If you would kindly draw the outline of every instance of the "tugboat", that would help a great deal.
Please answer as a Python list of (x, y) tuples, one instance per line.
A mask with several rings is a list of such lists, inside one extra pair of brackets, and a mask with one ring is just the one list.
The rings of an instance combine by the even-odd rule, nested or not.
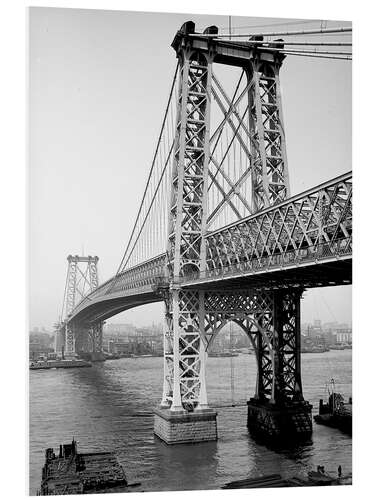
[(326, 404), (321, 398), (319, 404), (319, 414), (314, 416), (315, 423), (337, 428), (348, 434), (352, 435), (352, 397), (349, 398), (347, 402), (345, 402), (343, 396), (339, 393), (336, 392), (334, 379), (331, 379), (331, 390), (327, 384), (328, 397), (328, 401)]

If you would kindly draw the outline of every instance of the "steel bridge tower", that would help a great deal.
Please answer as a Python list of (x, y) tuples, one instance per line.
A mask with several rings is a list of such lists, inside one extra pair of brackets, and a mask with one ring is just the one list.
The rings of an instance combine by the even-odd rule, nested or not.
[(86, 296), (95, 290), (98, 286), (98, 262), (99, 258), (96, 256), (86, 256), (70, 255), (67, 257), (68, 265), (64, 297), (63, 311), (62, 318), (66, 319), (59, 325), (60, 338), (56, 340), (56, 350), (63, 351), (67, 357), (73, 357), (79, 354), (86, 353), (90, 353), (90, 357), (95, 358), (99, 357), (102, 352), (102, 322), (95, 323), (88, 325), (77, 324), (73, 321), (68, 320), (77, 304)]
[[(247, 78), (247, 86), (242, 98), (246, 100), (248, 121), (244, 126), (250, 143), (247, 159), (249, 166), (251, 189), (251, 205), (253, 213), (287, 199), (290, 193), (280, 92), (279, 71), (285, 56), (276, 50), (269, 50), (244, 42), (218, 40), (210, 36), (219, 33), (215, 26), (207, 28), (202, 34), (196, 33), (194, 22), (187, 22), (178, 31), (172, 43), (179, 62), (178, 112), (176, 124), (167, 255), (167, 272), (171, 285), (165, 294), (164, 375), (163, 397), (160, 407), (155, 410), (155, 433), (167, 443), (195, 442), (217, 439), (216, 413), (208, 407), (205, 374), (208, 347), (224, 325), (230, 321), (236, 322), (247, 334), (255, 350), (258, 369), (256, 394), (248, 402), (248, 426), (255, 432), (275, 439), (287, 433), (289, 438), (311, 435), (311, 406), (303, 399), (301, 379), (300, 346), (300, 300), (302, 292), (301, 288), (245, 289), (224, 287), (210, 289), (201, 287), (180, 288), (181, 281), (187, 274), (206, 271), (209, 257), (206, 243), (208, 212), (208, 189), (210, 154), (210, 126), (212, 101), (219, 98), (213, 91), (213, 64), (218, 63), (243, 69)], [(236, 113), (236, 106), (228, 106), (224, 119), (229, 122)]]

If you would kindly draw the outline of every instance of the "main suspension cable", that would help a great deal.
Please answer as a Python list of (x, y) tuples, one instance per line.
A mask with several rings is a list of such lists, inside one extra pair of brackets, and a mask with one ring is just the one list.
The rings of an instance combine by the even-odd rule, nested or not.
[[(65, 304), (66, 300), (67, 287), (69, 274), (69, 263), (68, 266), (66, 277), (65, 286), (64, 290), (62, 306), (61, 310), (60, 321), (63, 319), (64, 309)], [(65, 309), (65, 314), (66, 312), (66, 307)]]

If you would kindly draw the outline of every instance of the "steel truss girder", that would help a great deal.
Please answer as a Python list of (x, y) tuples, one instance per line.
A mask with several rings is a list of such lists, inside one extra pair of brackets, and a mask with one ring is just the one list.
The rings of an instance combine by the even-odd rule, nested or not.
[(281, 202), (290, 196), (289, 178), (285, 144), (285, 137), (282, 110), (279, 74), (280, 64), (253, 59), (251, 68), (248, 72), (248, 77), (252, 82), (249, 95), (250, 119), (250, 131), (252, 154), (252, 182), (253, 204), (254, 212)]
[(102, 322), (98, 322), (91, 326), (90, 331), (91, 336), (92, 340), (92, 352), (97, 353), (99, 353), (103, 351), (103, 324)]
[(69, 355), (73, 355), (75, 352), (75, 339), (74, 328), (72, 323), (67, 323), (65, 326), (65, 352), (69, 357)]
[(206, 225), (206, 210), (209, 150), (209, 128), (211, 84), (211, 71), (212, 61), (210, 57), (190, 50), (187, 46), (180, 54), (180, 71), (178, 97), (177, 121), (172, 179), (168, 244), (168, 270), (170, 275), (175, 277), (182, 276), (192, 270), (204, 269), (205, 251), (202, 240)]
[(103, 321), (96, 322), (90, 325), (72, 321), (65, 324), (65, 353), (68, 355), (73, 355), (78, 352), (95, 353), (101, 353), (103, 350)]
[[(97, 256), (90, 256), (86, 257), (75, 255), (76, 256), (69, 255), (67, 259), (68, 261), (68, 266), (66, 286), (66, 293), (64, 299), (64, 304), (63, 309), (66, 315), (65, 322), (65, 352), (71, 356), (76, 350), (76, 346), (75, 327), (69, 319), (72, 315), (77, 303), (77, 296), (81, 301), (86, 299), (87, 295), (95, 291), (98, 286), (98, 275), (97, 264), (99, 260)], [(79, 266), (84, 264), (83, 269)]]
[[(93, 256), (84, 257), (76, 255), (75, 256), (69, 255), (67, 259), (68, 263), (66, 290), (64, 309), (67, 317), (71, 314), (77, 304), (77, 296), (81, 300), (85, 298), (90, 293), (94, 291), (98, 286), (98, 271), (97, 269), (98, 257), (91, 257)], [(85, 264), (85, 268), (81, 269), (80, 264)]]
[(164, 377), (162, 406), (169, 407), (172, 411), (191, 410), (207, 407), (207, 398), (205, 380), (206, 351), (221, 330), (229, 321), (233, 321), (241, 327), (249, 338), (255, 350), (258, 369), (256, 398), (277, 403), (303, 399), (302, 393), (300, 355), (300, 305), (301, 289), (268, 291), (260, 290), (233, 290), (211, 291), (174, 289), (165, 296), (166, 318), (164, 334)]
[(205, 365), (207, 356), (201, 334), (202, 316), (203, 311), (202, 292), (187, 292), (180, 289), (172, 289), (165, 297), (164, 359), (164, 377), (162, 406), (170, 407), (171, 411), (192, 410), (196, 408), (202, 409), (207, 407), (207, 399), (205, 383)]
[[(314, 262), (322, 258), (329, 257), (337, 258), (341, 256), (351, 255), (352, 247), (352, 174), (348, 173), (299, 195), (293, 197), (280, 204), (207, 235), (205, 242), (207, 253), (207, 269), (196, 276), (192, 274), (186, 278), (193, 282), (195, 277), (206, 276), (219, 279), (222, 275), (235, 277), (240, 272), (266, 270), (276, 266), (297, 265), (309, 261)], [(163, 254), (121, 273), (100, 286), (77, 305), (74, 310), (73, 316), (88, 307), (93, 301), (103, 299), (110, 294), (114, 296), (128, 292), (140, 293), (146, 287), (168, 286), (168, 281), (165, 271), (166, 255)]]
[(210, 234), (205, 238), (207, 253), (207, 271), (200, 276), (209, 276), (225, 270), (230, 271), (268, 268), (293, 263), (298, 264), (305, 261), (351, 254), (352, 248), (352, 177), (349, 173), (290, 199)]

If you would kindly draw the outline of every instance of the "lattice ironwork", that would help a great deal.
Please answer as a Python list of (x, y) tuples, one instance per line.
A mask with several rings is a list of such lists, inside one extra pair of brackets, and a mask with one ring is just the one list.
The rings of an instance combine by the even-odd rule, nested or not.
[[(207, 406), (207, 399), (204, 376), (205, 353), (221, 330), (228, 322), (233, 321), (240, 326), (249, 338), (255, 350), (258, 368), (256, 399), (267, 400), (277, 403), (303, 399), (300, 366), (300, 304), (301, 290), (269, 291), (248, 289), (242, 290), (225, 289), (221, 291), (187, 291), (175, 290), (173, 299), (167, 299), (166, 318), (164, 387), (162, 405), (174, 409), (193, 409), (203, 402)], [(173, 300), (179, 300), (178, 317), (173, 316)]]
[(200, 269), (204, 260), (204, 254), (201, 249), (202, 236), (205, 231), (205, 206), (207, 187), (207, 170), (209, 150), (209, 118), (211, 75), (211, 62), (203, 55), (185, 48), (180, 55), (180, 73), (178, 103), (178, 110), (172, 178), (172, 185), (168, 250), (168, 264), (169, 272), (174, 276), (181, 276), (192, 270)]
[(300, 304), (301, 290), (284, 291), (234, 290), (227, 289), (219, 292), (215, 291), (205, 292), (204, 296), (205, 312), (205, 342), (207, 349), (218, 333), (228, 321), (233, 321), (241, 327), (250, 339), (256, 354), (258, 369), (257, 386), (255, 398), (266, 399), (276, 402), (298, 399), (302, 399), (302, 391), (300, 367)]
[(288, 400), (302, 400), (302, 390), (300, 352), (300, 304), (301, 290), (278, 290), (274, 292), (274, 332), (273, 347), (275, 355), (274, 360), (273, 398), (276, 403), (282, 403)]
[(283, 201), (290, 196), (289, 178), (286, 154), (284, 128), (282, 114), (281, 98), (279, 76), (279, 70), (283, 58), (281, 54), (274, 62), (265, 62), (255, 58), (252, 62), (251, 69), (248, 73), (248, 77), (251, 82), (250, 91), (250, 131), (251, 143), (253, 202), (253, 212), (257, 211)]
[(258, 369), (256, 397), (261, 398), (272, 398), (273, 374), (273, 332), (274, 298), (273, 292), (267, 291), (247, 289), (243, 290), (225, 290), (219, 291), (207, 291), (204, 295), (205, 315), (204, 338), (207, 349), (221, 330), (229, 321), (233, 321), (240, 326), (249, 338), (256, 353)]
[(98, 275), (97, 264), (99, 260), (97, 256), (93, 257), (91, 256), (85, 257), (76, 255), (74, 256), (70, 255), (67, 257), (68, 263), (68, 267), (66, 283), (66, 292), (64, 297), (63, 316), (65, 311), (65, 316), (69, 316), (79, 301), (95, 290), (98, 286)]
[(97, 353), (99, 353), (103, 351), (103, 324), (102, 322), (98, 322), (91, 326), (90, 331), (90, 335), (92, 342), (92, 352)]
[(75, 335), (74, 326), (72, 322), (65, 324), (65, 354), (69, 355), (73, 355), (75, 352)]
[(75, 255), (75, 256), (70, 255), (67, 257), (68, 263), (68, 268), (66, 282), (66, 289), (64, 297), (63, 312), (62, 319), (66, 319), (63, 327), (65, 330), (65, 352), (70, 355), (74, 353), (76, 348), (75, 335), (75, 328), (72, 322), (67, 321), (71, 316), (79, 301), (86, 298), (86, 296), (96, 290), (98, 286), (98, 275), (97, 264), (99, 260), (97, 256), (89, 256), (87, 257)]
[(192, 291), (173, 290), (171, 294), (167, 294), (166, 301), (166, 316), (164, 345), (165, 349), (164, 356), (164, 379), (162, 405), (169, 407), (174, 411), (180, 411), (184, 409), (190, 411), (197, 407), (206, 406), (207, 402), (204, 373), (204, 366), (206, 359), (206, 354), (201, 336), (202, 310), (203, 304), (200, 297), (200, 292)]
[[(189, 22), (180, 29), (172, 43), (178, 58), (177, 114), (163, 124), (160, 139), (171, 123), (175, 124), (172, 143), (168, 140), (167, 155), (151, 173), (149, 186), (122, 262), (116, 275), (101, 286), (95, 281), (96, 263), (89, 263), (86, 277), (93, 286), (88, 295), (77, 292), (77, 260), (71, 256), (67, 285), (68, 320), (66, 326), (68, 352), (74, 352), (74, 322), (83, 318), (91, 328), (94, 351), (101, 350), (102, 325), (98, 320), (120, 311), (129, 296), (134, 296), (132, 305), (160, 299), (165, 301), (163, 406), (177, 412), (198, 411), (207, 407), (205, 370), (208, 347), (227, 322), (234, 321), (246, 332), (255, 350), (258, 368), (256, 398), (279, 404), (303, 399), (300, 368), (300, 299), (302, 288), (288, 288), (278, 291), (276, 286), (250, 288), (249, 282), (240, 290), (236, 285), (218, 288), (202, 284), (202, 277), (221, 283), (223, 276), (236, 280), (237, 274), (272, 270), (278, 266), (298, 267), (302, 263), (351, 255), (352, 229), (352, 194), (351, 173), (291, 198), (290, 194), (280, 91), (279, 72), (284, 56), (275, 49), (268, 52), (255, 44), (212, 39), (196, 33), (194, 23)], [(153, 226), (158, 204), (155, 200), (163, 192), (159, 185), (169, 179), (171, 184), (167, 252), (142, 262), (150, 253), (150, 245), (161, 233), (161, 225)], [(237, 68), (240, 76), (233, 95), (226, 90), (224, 82), (212, 69), (214, 62)], [(212, 121), (214, 104), (219, 120), (214, 129)], [(209, 27), (207, 33), (217, 33), (217, 27)], [(168, 108), (176, 88), (173, 82)], [(172, 158), (173, 166), (169, 177), (167, 173)], [(166, 207), (165, 199), (160, 199), (160, 206)]]
[(352, 174), (347, 174), (287, 200), (280, 204), (265, 210), (220, 230), (207, 235), (206, 239), (207, 257), (207, 272), (200, 275), (209, 276), (224, 270), (231, 272), (264, 268), (292, 263), (297, 264), (306, 260), (313, 260), (330, 256), (350, 255), (352, 250)]

